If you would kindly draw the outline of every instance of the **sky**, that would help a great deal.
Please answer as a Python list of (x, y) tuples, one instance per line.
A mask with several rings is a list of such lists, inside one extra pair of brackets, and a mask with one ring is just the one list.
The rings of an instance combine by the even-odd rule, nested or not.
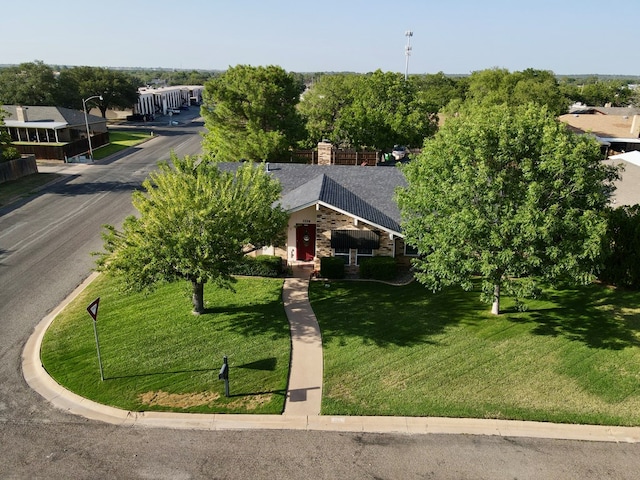
[(559, 75), (588, 74), (640, 76), (640, 44), (631, 18), (637, 14), (637, 6), (628, 0), (455, 0), (326, 0), (322, 1), (258, 0), (101, 0), (29, 0), (8, 2), (2, 6), (2, 39), (0, 43), (0, 65), (37, 61), (52, 65), (223, 70), (236, 65), (277, 65), (291, 72), (370, 72), (378, 70), (404, 73), (407, 68), (406, 45), (411, 40), (408, 74), (436, 73), (463, 74), (494, 67), (517, 71), (529, 68), (550, 70)]

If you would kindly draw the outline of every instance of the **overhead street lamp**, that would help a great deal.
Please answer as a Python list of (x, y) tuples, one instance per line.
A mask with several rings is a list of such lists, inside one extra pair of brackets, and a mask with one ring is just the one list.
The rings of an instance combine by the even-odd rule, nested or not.
[(86, 106), (86, 102), (95, 98), (99, 98), (102, 102), (103, 98), (102, 95), (95, 95), (82, 100), (83, 104), (83, 108), (87, 133), (88, 144), (89, 148), (89, 157), (92, 162), (93, 160), (93, 153), (91, 140), (91, 136), (89, 126)]

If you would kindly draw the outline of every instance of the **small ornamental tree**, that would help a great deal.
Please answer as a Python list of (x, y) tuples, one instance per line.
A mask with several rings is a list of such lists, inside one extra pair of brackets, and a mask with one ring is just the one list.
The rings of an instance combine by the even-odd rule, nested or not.
[(21, 156), (18, 150), (13, 146), (11, 137), (8, 131), (4, 127), (4, 116), (7, 113), (0, 109), (0, 162), (7, 161), (19, 158)]
[(458, 285), (471, 290), (475, 278), (482, 277), (483, 297), (492, 304), (492, 313), (500, 312), (500, 296), (503, 291), (518, 298), (532, 297), (537, 292), (536, 279), (548, 281), (563, 279), (584, 284), (593, 280), (607, 228), (604, 212), (613, 188), (612, 183), (617, 176), (617, 170), (602, 163), (598, 144), (593, 138), (572, 134), (543, 107), (529, 105), (512, 108), (506, 106), (470, 107), (448, 120), (433, 139), (427, 140), (420, 157), (403, 168), (409, 185), (397, 194), (403, 218), (403, 229), (408, 243), (418, 248), (420, 256), (415, 262), (417, 280), (435, 290), (448, 285)]
[(126, 218), (121, 232), (107, 225), (103, 234), (105, 253), (98, 254), (98, 270), (114, 273), (122, 277), (127, 288), (134, 291), (147, 289), (162, 281), (187, 280), (192, 284), (194, 314), (204, 313), (204, 284), (210, 282), (229, 287), (233, 269), (243, 257), (243, 248), (249, 245), (259, 246), (274, 244), (285, 230), (288, 216), (279, 206), (272, 206), (279, 199), (280, 185), (265, 173), (264, 168), (248, 163), (241, 166), (233, 173), (220, 171), (214, 164), (189, 156), (181, 160), (172, 154), (171, 163), (163, 163), (143, 184), (145, 192), (140, 191), (133, 193), (133, 204), (140, 214)]

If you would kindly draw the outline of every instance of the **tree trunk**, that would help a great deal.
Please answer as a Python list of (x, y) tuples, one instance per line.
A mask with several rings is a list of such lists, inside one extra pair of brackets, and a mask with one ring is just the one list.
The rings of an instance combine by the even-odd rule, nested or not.
[(493, 300), (491, 313), (495, 315), (499, 315), (500, 311), (500, 284), (494, 284)]
[(204, 283), (195, 281), (192, 281), (192, 291), (193, 315), (199, 315), (204, 313)]

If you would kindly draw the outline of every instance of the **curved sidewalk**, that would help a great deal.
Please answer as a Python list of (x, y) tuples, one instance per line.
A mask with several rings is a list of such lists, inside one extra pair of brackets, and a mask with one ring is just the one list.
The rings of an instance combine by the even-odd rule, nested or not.
[[(321, 391), (310, 386), (312, 382), (303, 375), (302, 388), (306, 394), (306, 400), (300, 401), (301, 397), (287, 395), (285, 415), (205, 414), (155, 412), (133, 412), (102, 405), (74, 394), (59, 385), (47, 373), (40, 362), (40, 348), (45, 332), (58, 313), (64, 309), (97, 275), (93, 274), (81, 285), (59, 306), (39, 323), (25, 345), (22, 356), (22, 371), (27, 384), (55, 407), (74, 415), (111, 424), (144, 428), (157, 428), (213, 430), (283, 429), (294, 430), (380, 433), (409, 434), (458, 434), (521, 437), (609, 442), (640, 443), (640, 428), (559, 424), (502, 420), (424, 417), (389, 417), (323, 416), (316, 414), (298, 414), (286, 409), (319, 407), (315, 393), (321, 396)], [(302, 317), (303, 296), (290, 295), (289, 307)], [(287, 288), (293, 293), (301, 289), (306, 293), (309, 281), (290, 282)], [(303, 334), (299, 337), (304, 340), (309, 332), (301, 325), (291, 329)]]

